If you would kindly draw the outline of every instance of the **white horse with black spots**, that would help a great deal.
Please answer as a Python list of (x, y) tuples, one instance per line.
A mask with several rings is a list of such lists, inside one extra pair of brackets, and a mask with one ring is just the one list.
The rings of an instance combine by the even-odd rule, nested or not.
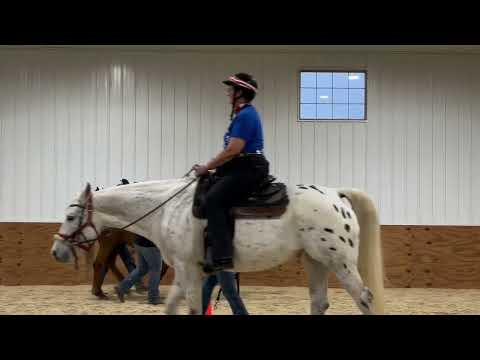
[[(287, 188), (290, 201), (286, 212), (278, 219), (236, 220), (234, 240), (234, 272), (262, 271), (281, 265), (300, 252), (303, 256), (306, 270), (308, 274), (312, 314), (324, 314), (329, 305), (327, 294), (327, 280), (329, 272), (334, 272), (363, 314), (380, 314), (384, 313), (383, 282), (383, 264), (379, 224), (376, 207), (370, 197), (364, 192), (353, 189), (336, 189), (310, 185), (298, 185)], [(58, 261), (69, 262), (74, 258), (74, 245), (94, 241), (105, 228), (122, 228), (176, 194), (168, 203), (132, 226), (128, 230), (152, 240), (159, 248), (165, 261), (175, 269), (175, 277), (166, 302), (166, 314), (175, 314), (180, 300), (185, 298), (191, 314), (201, 314), (202, 263), (204, 254), (203, 233), (207, 221), (195, 218), (191, 212), (196, 183), (187, 186), (194, 178), (186, 177), (180, 179), (143, 182), (92, 192), (89, 184), (66, 210), (66, 218), (55, 237), (51, 252)]]

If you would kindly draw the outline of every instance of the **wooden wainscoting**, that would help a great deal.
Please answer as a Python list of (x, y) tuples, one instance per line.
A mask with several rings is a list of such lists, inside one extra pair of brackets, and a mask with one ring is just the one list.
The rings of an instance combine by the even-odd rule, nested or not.
[[(423, 287), (446, 288), (480, 288), (480, 227), (466, 226), (381, 226), (385, 266), (385, 286), (390, 287)], [(58, 230), (59, 224), (45, 223), (0, 223), (0, 285), (61, 285), (90, 284), (93, 270), (86, 265), (85, 258), (81, 257), (79, 271), (74, 270), (73, 266), (57, 263), (50, 255), (53, 234)], [(287, 263), (269, 271), (241, 274), (241, 283), (247, 285), (280, 286), (307, 286), (307, 278), (301, 260), (298, 256)], [(162, 283), (169, 284), (172, 279), (173, 272), (170, 268)], [(335, 287), (340, 286), (332, 274), (330, 286)], [(113, 278), (108, 274), (107, 282), (112, 284)], [(119, 264), (124, 271), (123, 265)]]

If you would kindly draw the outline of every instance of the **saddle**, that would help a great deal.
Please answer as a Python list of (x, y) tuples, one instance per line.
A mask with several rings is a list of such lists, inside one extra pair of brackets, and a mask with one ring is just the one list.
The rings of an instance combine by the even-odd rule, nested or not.
[[(285, 184), (273, 181), (277, 179), (270, 175), (264, 179), (247, 199), (241, 201), (233, 206), (230, 213), (232, 219), (270, 219), (277, 218), (285, 213), (289, 200), (287, 193)], [(200, 219), (206, 219), (205, 206), (205, 198), (208, 191), (215, 183), (219, 178), (213, 174), (207, 174), (200, 178), (195, 192), (192, 211), (194, 216)]]

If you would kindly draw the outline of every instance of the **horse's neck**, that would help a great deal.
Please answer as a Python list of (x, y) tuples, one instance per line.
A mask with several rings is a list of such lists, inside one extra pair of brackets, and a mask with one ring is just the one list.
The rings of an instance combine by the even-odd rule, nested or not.
[[(189, 183), (179, 180), (177, 181), (153, 182), (128, 185), (97, 192), (94, 194), (93, 201), (94, 212), (99, 218), (104, 228), (121, 228), (138, 219), (168, 199), (178, 191)], [(170, 200), (161, 208), (132, 226), (128, 227), (129, 231), (148, 237), (152, 228), (152, 222), (169, 213), (168, 209), (175, 208), (179, 203), (183, 202), (188, 203), (191, 207), (191, 201), (187, 201), (193, 198), (194, 184), (193, 184)]]

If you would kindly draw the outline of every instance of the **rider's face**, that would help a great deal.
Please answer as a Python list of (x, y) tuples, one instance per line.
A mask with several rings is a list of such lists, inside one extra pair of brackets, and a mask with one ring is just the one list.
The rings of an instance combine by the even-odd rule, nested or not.
[(233, 104), (235, 95), (236, 95), (234, 87), (230, 86), (228, 86), (226, 92), (226, 94), (229, 99), (229, 103), (232, 104)]

